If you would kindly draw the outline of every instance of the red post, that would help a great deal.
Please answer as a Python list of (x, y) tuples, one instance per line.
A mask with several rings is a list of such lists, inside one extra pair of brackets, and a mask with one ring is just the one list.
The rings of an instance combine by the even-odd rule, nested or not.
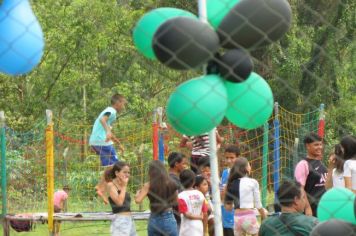
[(157, 109), (154, 109), (153, 114), (152, 131), (152, 136), (153, 154), (153, 160), (158, 160), (159, 148), (158, 146), (159, 142), (159, 125), (157, 121)]
[(320, 107), (320, 112), (318, 128), (318, 135), (323, 139), (324, 139), (325, 133), (325, 117), (324, 104), (321, 104)]

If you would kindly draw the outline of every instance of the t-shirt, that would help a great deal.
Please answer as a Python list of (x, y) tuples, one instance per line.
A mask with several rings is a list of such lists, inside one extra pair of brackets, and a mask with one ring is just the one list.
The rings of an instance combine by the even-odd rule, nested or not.
[(210, 149), (209, 147), (210, 143), (209, 139), (209, 135), (210, 134), (206, 133), (198, 136), (192, 136), (188, 137), (192, 140), (192, 156), (195, 157), (208, 157), (210, 154)]
[[(179, 212), (183, 214), (188, 213), (195, 215), (200, 215), (207, 212), (208, 208), (205, 197), (200, 191), (196, 190), (187, 190), (182, 192), (178, 196), (178, 200)], [(180, 230), (179, 235), (182, 236), (202, 236), (204, 231), (203, 230), (203, 224), (202, 220), (192, 220), (187, 218), (183, 216), (182, 218)]]
[[(234, 210), (229, 211), (225, 209), (224, 205), (221, 206), (222, 214), (222, 220), (223, 228), (229, 228), (233, 229), (234, 225)], [(221, 176), (220, 189), (221, 190), (225, 187), (228, 181), (229, 174), (230, 170), (229, 168), (225, 169), (224, 169)]]
[(351, 177), (352, 186), (352, 190), (356, 190), (356, 160), (352, 159), (345, 161), (344, 166), (344, 172), (343, 176), (346, 177)]
[(318, 223), (317, 218), (305, 215), (301, 213), (283, 213), (280, 215), (268, 217), (265, 221), (263, 221), (259, 231), (259, 236), (297, 236), (295, 235), (302, 236), (308, 236), (312, 230)]
[(169, 173), (170, 178), (175, 182), (178, 190), (178, 192), (182, 192), (184, 189), (180, 181), (179, 176), (178, 176), (174, 173)]
[(113, 141), (105, 142), (106, 138), (106, 131), (102, 124), (100, 120), (105, 114), (109, 114), (109, 117), (107, 121), (107, 124), (110, 128), (115, 120), (116, 120), (117, 116), (117, 111), (112, 107), (108, 107), (102, 111), (95, 121), (92, 131), (89, 141), (89, 145), (94, 146), (108, 146), (113, 144)]
[(304, 186), (304, 189), (307, 194), (309, 202), (313, 211), (313, 215), (316, 216), (316, 209), (321, 196), (326, 192), (325, 185), (327, 174), (327, 169), (320, 160), (306, 158), (306, 159), (300, 161), (297, 165), (295, 171), (295, 178), (300, 184)]
[(233, 180), (230, 186), (227, 188), (225, 196), (225, 200), (229, 202), (233, 202), (234, 206), (235, 209), (242, 208), (252, 209), (253, 208), (261, 209), (262, 205), (260, 196), (259, 185), (257, 181), (255, 179), (247, 177), (243, 177), (243, 178)]
[(61, 208), (61, 202), (63, 202), (68, 198), (68, 194), (63, 190), (59, 190), (54, 193), (54, 206), (58, 208)]
[(343, 173), (339, 173), (336, 169), (335, 167), (333, 170), (332, 178), (333, 186), (334, 187), (345, 187), (344, 177)]

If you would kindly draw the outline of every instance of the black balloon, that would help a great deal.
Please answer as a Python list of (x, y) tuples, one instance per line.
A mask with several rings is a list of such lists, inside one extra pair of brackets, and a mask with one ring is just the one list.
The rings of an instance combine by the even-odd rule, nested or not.
[(248, 78), (251, 73), (253, 69), (253, 63), (248, 53), (245, 51), (241, 49), (235, 49), (228, 51), (218, 60), (219, 66), (220, 75), (227, 80), (233, 82), (240, 82), (244, 81)]
[(312, 231), (310, 234), (312, 236), (355, 236), (356, 234), (356, 225), (346, 222), (334, 219), (333, 219), (326, 221), (317, 225)]
[(219, 46), (219, 39), (215, 31), (207, 24), (195, 19), (184, 17), (178, 17), (167, 21), (159, 27), (154, 36), (153, 43), (153, 49), (157, 59), (167, 66), (174, 69), (182, 70), (195, 68), (203, 64), (213, 57)]
[(281, 38), (288, 30), (291, 24), (291, 8), (287, 0), (243, 0), (237, 4), (225, 17), (218, 28), (218, 33), (223, 47), (228, 49), (241, 47), (252, 50), (271, 43)]

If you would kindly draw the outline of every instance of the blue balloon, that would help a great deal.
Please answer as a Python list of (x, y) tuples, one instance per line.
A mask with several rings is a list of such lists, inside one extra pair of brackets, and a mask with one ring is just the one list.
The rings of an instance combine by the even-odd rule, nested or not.
[(4, 0), (0, 8), (0, 72), (1, 72), (11, 75), (18, 75), (25, 74), (29, 72), (38, 65), (42, 57), (44, 48), (44, 39), (42, 30), (32, 10), (28, 0)]

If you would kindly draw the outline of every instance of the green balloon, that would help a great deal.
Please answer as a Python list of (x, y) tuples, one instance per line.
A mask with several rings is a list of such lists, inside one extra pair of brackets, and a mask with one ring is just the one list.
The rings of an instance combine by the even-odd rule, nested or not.
[(226, 81), (225, 84), (227, 91), (228, 96), (229, 106), (226, 113), (226, 117), (234, 124), (241, 128), (249, 129), (253, 129), (258, 127), (262, 125), (268, 120), (272, 113), (274, 103), (272, 91), (268, 84), (261, 76), (256, 73), (252, 72), (246, 81), (238, 83), (234, 83)]
[(198, 18), (193, 14), (189, 12), (180, 9), (172, 8), (159, 8), (152, 10), (144, 15), (137, 23), (133, 31), (133, 37), (134, 43), (137, 49), (145, 56), (150, 59), (156, 59), (153, 49), (152, 50), (153, 37), (157, 29), (166, 21), (173, 18), (182, 16), (192, 18)]
[(217, 75), (208, 75), (187, 81), (177, 87), (175, 91), (171, 95), (168, 101), (167, 108), (167, 117), (169, 122), (179, 133), (189, 135), (199, 135), (210, 131), (219, 124), (223, 120), (227, 107), (227, 95), (223, 80)]
[(207, 1), (207, 10), (208, 20), (215, 30), (216, 29), (217, 29), (224, 18), (230, 11), (240, 0), (211, 0)]
[(330, 219), (337, 219), (342, 220), (356, 224), (356, 216), (354, 211), (354, 207), (355, 195), (353, 192), (348, 189), (344, 188), (333, 188), (328, 191), (322, 196), (318, 205), (317, 212), (317, 216), (320, 221), (326, 221)]

